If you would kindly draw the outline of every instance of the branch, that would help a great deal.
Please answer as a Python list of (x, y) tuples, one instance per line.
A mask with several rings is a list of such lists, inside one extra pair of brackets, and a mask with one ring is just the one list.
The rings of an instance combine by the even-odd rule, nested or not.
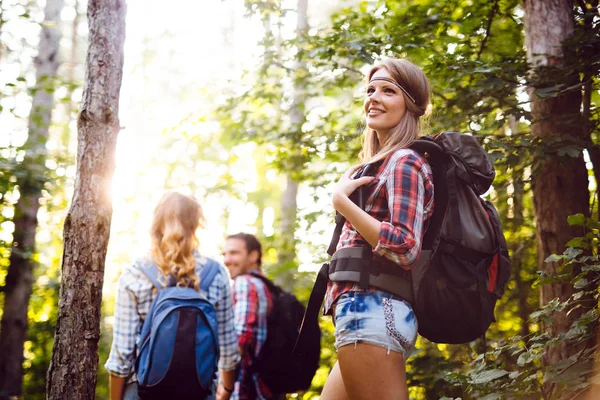
[(499, 0), (495, 0), (493, 5), (490, 11), (487, 23), (486, 32), (484, 37), (481, 43), (479, 51), (477, 55), (477, 59), (481, 59), (480, 58), (485, 48), (485, 46), (488, 40), (491, 35), (491, 27), (495, 16), (498, 12), (499, 6)]

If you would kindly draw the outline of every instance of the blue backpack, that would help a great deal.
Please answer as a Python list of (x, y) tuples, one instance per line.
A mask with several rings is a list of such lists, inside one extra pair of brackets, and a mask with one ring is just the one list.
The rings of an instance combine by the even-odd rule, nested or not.
[[(219, 353), (216, 313), (215, 308), (204, 295), (189, 287), (177, 287), (175, 277), (170, 277), (166, 288), (158, 279), (163, 279), (156, 265), (151, 263), (143, 267), (142, 271), (159, 291), (152, 303), (146, 319), (143, 324), (141, 334), (141, 341), (135, 367), (139, 383), (139, 399), (143, 400), (172, 398), (181, 399), (203, 399), (212, 394), (213, 382), (216, 376)], [(203, 293), (207, 293), (210, 285), (219, 271), (219, 264), (215, 261), (208, 259), (208, 263), (203, 268), (200, 275), (200, 288)]]

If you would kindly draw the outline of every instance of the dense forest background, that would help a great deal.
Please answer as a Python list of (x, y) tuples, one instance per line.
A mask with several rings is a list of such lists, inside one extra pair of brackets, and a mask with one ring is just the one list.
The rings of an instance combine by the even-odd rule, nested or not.
[[(467, 132), (478, 137), (495, 162), (497, 177), (487, 197), (499, 209), (512, 260), (512, 279), (496, 310), (497, 320), (484, 339), (465, 345), (437, 345), (420, 339), (407, 367), (411, 399), (543, 399), (591, 398), (600, 381), (597, 368), (598, 312), (600, 133), (598, 105), (600, 100), (600, 19), (598, 0), (328, 0), (219, 0), (128, 1), (126, 20), (114, 25), (126, 30), (118, 119), (114, 177), (106, 188), (113, 206), (106, 262), (96, 273), (104, 273), (89, 296), (102, 312), (92, 323), (99, 325), (99, 338), (92, 332), (86, 340), (98, 341), (98, 366), (81, 356), (80, 366), (93, 374), (97, 399), (108, 399), (108, 377), (103, 367), (111, 341), (112, 311), (116, 281), (122, 268), (146, 251), (152, 207), (165, 190), (181, 190), (201, 198), (208, 221), (200, 236), (202, 253), (221, 260), (220, 247), (225, 235), (241, 231), (253, 232), (263, 241), (266, 273), (306, 302), (332, 230), (331, 184), (357, 157), (362, 135), (361, 109), (364, 71), (382, 56), (406, 57), (424, 69), (433, 86), (433, 109), (424, 134), (449, 130)], [(86, 53), (95, 46), (98, 9), (125, 1), (73, 0), (0, 0), (0, 319), (0, 400), (17, 394), (28, 400), (44, 399), (59, 310), (60, 285), (70, 282), (69, 257), (63, 260), (78, 227), (66, 223), (82, 165), (77, 163), (77, 149), (85, 139), (85, 89), (94, 85), (93, 69), (86, 70)], [(322, 364), (309, 391), (290, 398), (317, 399), (336, 357), (330, 320), (323, 318)], [(109, 63), (107, 69), (121, 75), (121, 65)]]

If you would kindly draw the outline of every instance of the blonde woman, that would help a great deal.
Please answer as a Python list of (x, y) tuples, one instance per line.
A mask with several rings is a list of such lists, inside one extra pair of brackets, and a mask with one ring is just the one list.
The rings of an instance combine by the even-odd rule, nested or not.
[[(216, 262), (200, 255), (198, 251), (197, 229), (203, 224), (204, 218), (201, 206), (193, 197), (174, 192), (170, 192), (163, 195), (155, 209), (151, 231), (151, 250), (149, 256), (138, 260), (124, 270), (119, 279), (115, 305), (113, 339), (110, 355), (105, 367), (110, 374), (110, 400), (138, 399), (138, 386), (134, 367), (140, 344), (140, 334), (143, 323), (147, 316), (152, 302), (157, 295), (152, 282), (146, 271), (155, 270), (158, 278), (154, 281), (167, 282), (172, 279), (177, 286), (190, 287), (199, 290), (199, 277), (205, 267)], [(205, 295), (207, 300), (214, 306), (220, 355), (218, 365), (221, 383), (217, 394), (217, 398), (227, 400), (230, 396), (235, 380), (235, 370), (239, 361), (237, 337), (234, 329), (232, 299), (228, 276), (223, 266), (217, 265), (216, 274)], [(191, 384), (182, 380), (181, 385)]]
[[(428, 220), (433, 211), (433, 184), (430, 166), (419, 154), (408, 148), (419, 134), (420, 120), (430, 103), (430, 89), (428, 81), (421, 69), (406, 60), (388, 59), (372, 67), (367, 76), (364, 99), (364, 111), (367, 125), (362, 153), (362, 164), (351, 168), (341, 177), (333, 193), (333, 206), (346, 220), (333, 259), (356, 258), (356, 254), (369, 254), (364, 264), (374, 262), (399, 271), (408, 270), (418, 257)], [(325, 303), (325, 314), (332, 315), (335, 325), (335, 345), (338, 351), (338, 360), (327, 381), (321, 396), (323, 400), (351, 399), (406, 400), (408, 395), (405, 373), (405, 362), (413, 347), (417, 336), (417, 322), (410, 303), (379, 288), (336, 279), (330, 276)], [(364, 204), (361, 208), (348, 197), (360, 187), (363, 191)], [(368, 167), (369, 175), (354, 179), (362, 166)]]

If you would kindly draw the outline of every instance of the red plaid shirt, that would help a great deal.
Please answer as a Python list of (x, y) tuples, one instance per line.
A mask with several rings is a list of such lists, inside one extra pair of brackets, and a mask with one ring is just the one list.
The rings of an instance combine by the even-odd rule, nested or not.
[(238, 343), (241, 355), (241, 360), (231, 400), (263, 400), (271, 398), (272, 394), (256, 373), (251, 372), (252, 366), (267, 338), (267, 319), (273, 305), (272, 294), (263, 281), (254, 275), (263, 275), (259, 270), (254, 270), (249, 273), (235, 277), (233, 285), (234, 324), (238, 339)]
[[(422, 241), (428, 220), (433, 212), (433, 191), (432, 172), (428, 163), (417, 153), (410, 149), (399, 149), (378, 166), (374, 182), (365, 186), (365, 199), (364, 210), (373, 217), (382, 222), (377, 245), (373, 250), (374, 254), (388, 259), (403, 268), (409, 269), (419, 256)], [(341, 295), (347, 292), (360, 290), (356, 282), (334, 282), (330, 281), (325, 300), (325, 314), (329, 314), (332, 306)], [(337, 249), (370, 246), (347, 220), (343, 227)], [(368, 290), (377, 290), (375, 287)]]

